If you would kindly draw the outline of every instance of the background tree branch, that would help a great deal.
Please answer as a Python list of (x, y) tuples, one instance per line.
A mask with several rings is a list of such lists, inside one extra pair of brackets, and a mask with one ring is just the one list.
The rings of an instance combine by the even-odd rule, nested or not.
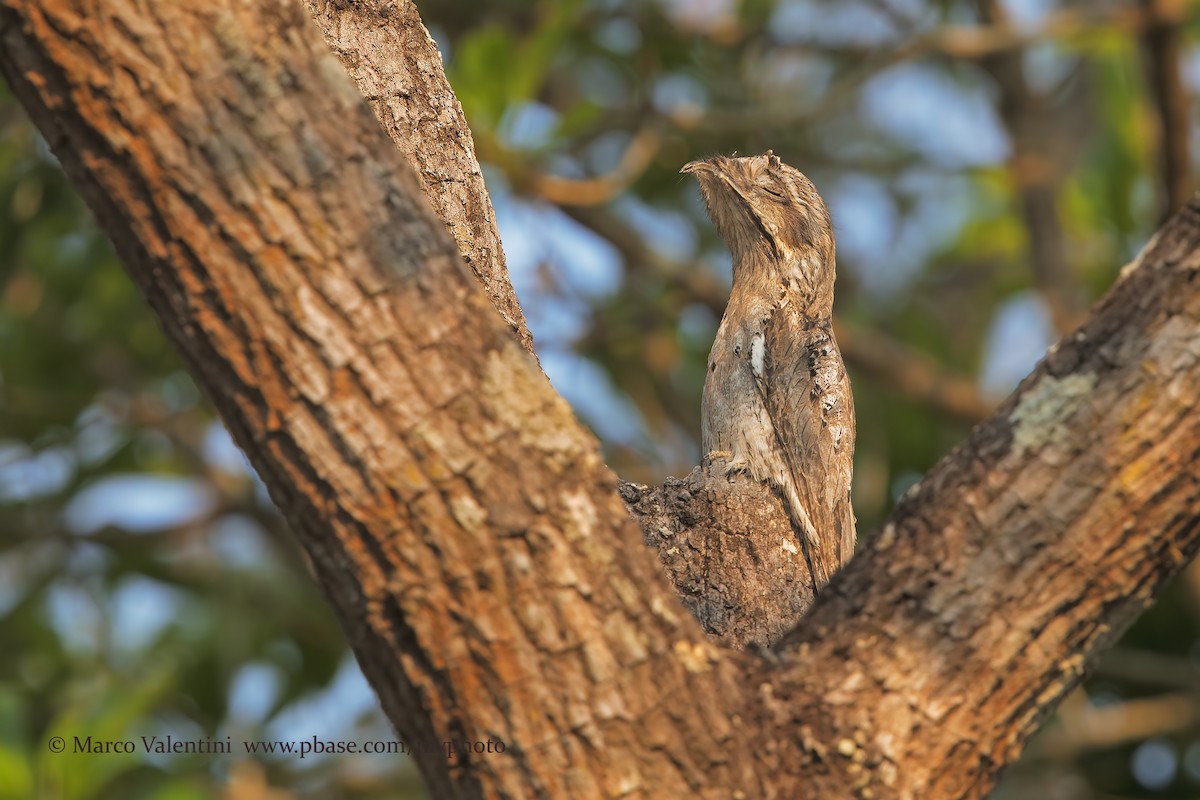
[(1152, 95), (1157, 123), (1157, 151), (1161, 174), (1162, 215), (1165, 219), (1183, 206), (1194, 191), (1189, 136), (1189, 101), (1180, 68), (1184, 45), (1178, 24), (1186, 17), (1186, 4), (1173, 0), (1140, 0), (1139, 5), (1146, 21), (1141, 37), (1146, 76)]

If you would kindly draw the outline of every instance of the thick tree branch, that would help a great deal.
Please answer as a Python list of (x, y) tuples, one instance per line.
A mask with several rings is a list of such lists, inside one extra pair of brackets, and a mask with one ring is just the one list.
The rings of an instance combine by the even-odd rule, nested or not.
[(416, 170), (427, 198), (438, 216), (454, 238), (460, 252), (492, 302), (529, 352), (533, 352), (532, 339), (508, 275), (493, 209), (475, 153), (472, 134), (444, 72), (440, 53), (410, 0), (304, 0), (312, 17), (393, 141)]

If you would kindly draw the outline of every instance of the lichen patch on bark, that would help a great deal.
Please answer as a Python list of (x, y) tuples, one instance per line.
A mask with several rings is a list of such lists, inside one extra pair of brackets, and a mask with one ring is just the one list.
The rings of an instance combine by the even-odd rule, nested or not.
[(1020, 458), (1031, 450), (1057, 445), (1072, 435), (1067, 422), (1096, 387), (1096, 375), (1092, 373), (1077, 373), (1068, 375), (1060, 379), (1049, 375), (1044, 376), (1032, 389), (1023, 395), (1009, 417), (1013, 433), (1013, 454)]

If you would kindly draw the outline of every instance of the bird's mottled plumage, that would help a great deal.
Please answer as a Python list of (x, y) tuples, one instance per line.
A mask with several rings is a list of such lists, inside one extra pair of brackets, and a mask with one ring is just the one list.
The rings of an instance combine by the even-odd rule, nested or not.
[(831, 327), (834, 277), (835, 246), (828, 209), (809, 180), (769, 151), (763, 155), (738, 158), (716, 157), (687, 164), (682, 171), (697, 176), (710, 218), (733, 254), (733, 285), (728, 305), (710, 354), (702, 404), (702, 446), (710, 459), (725, 459), (728, 469), (746, 470), (755, 479), (768, 481), (784, 498), (817, 589), (854, 553), (855, 525), (850, 496), (855, 429), (853, 405), (848, 379)]

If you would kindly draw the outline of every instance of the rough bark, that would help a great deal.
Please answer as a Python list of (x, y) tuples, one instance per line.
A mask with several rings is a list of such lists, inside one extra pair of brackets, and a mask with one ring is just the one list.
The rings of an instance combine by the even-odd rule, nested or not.
[[(1007, 403), (926, 477), (876, 538), (829, 585), (802, 624), (763, 658), (710, 644), (663, 579), (597, 450), (472, 278), (441, 223), (423, 203), (420, 184), (297, 7), (289, 2), (0, 0), (0, 68), (118, 248), (131, 273), (298, 534), (389, 717), (408, 741), (503, 740), (504, 755), (416, 756), (434, 796), (980, 797), (1040, 720), (1198, 546), (1200, 418), (1189, 407), (1200, 388), (1200, 206), (1191, 205), (1164, 229), (1080, 331), (1065, 341)], [(673, 535), (686, 538), (694, 526), (682, 512)], [(708, 581), (738, 582), (736, 564)]]
[(768, 485), (741, 474), (726, 476), (723, 469), (712, 470), (707, 460), (682, 479), (669, 478), (661, 488), (621, 482), (621, 494), (644, 530), (646, 543), (653, 548), (687, 607), (707, 632), (726, 645), (742, 650), (750, 645), (769, 646), (794, 627), (815, 599), (795, 542), (795, 534), (784, 504)]
[(415, 167), (424, 192), (438, 217), (451, 233), (462, 256), (501, 315), (532, 354), (532, 339), (510, 281), (493, 209), (475, 153), (473, 139), (461, 107), (446, 78), (437, 46), (421, 22), (415, 5), (409, 0), (304, 0), (316, 24), (401, 153)]

